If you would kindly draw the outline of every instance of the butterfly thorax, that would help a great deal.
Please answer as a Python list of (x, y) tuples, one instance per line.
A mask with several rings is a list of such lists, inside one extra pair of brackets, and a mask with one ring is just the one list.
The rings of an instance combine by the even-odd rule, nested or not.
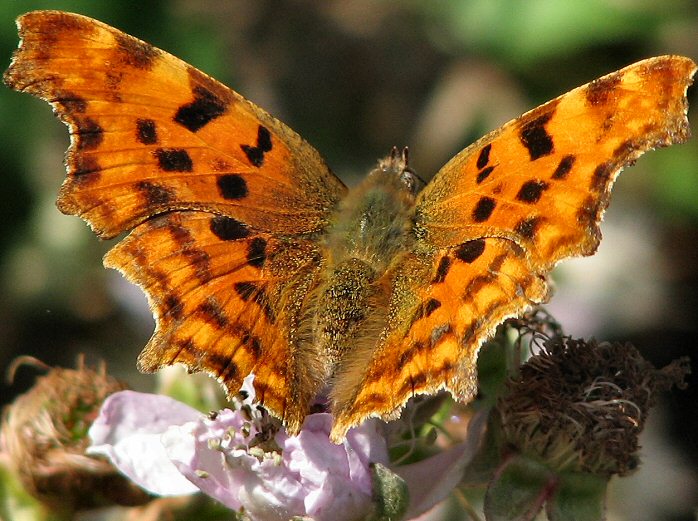
[(319, 296), (315, 327), (315, 339), (329, 355), (328, 373), (341, 361), (348, 349), (355, 349), (364, 342), (374, 343), (385, 325), (385, 315), (391, 288), (390, 275), (391, 269), (406, 251), (410, 251), (413, 240), (412, 225), (416, 193), (422, 188), (423, 182), (408, 168), (405, 154), (400, 155), (394, 151), (391, 155), (380, 161), (377, 168), (371, 171), (365, 179), (349, 193), (339, 206), (327, 236), (329, 255)]

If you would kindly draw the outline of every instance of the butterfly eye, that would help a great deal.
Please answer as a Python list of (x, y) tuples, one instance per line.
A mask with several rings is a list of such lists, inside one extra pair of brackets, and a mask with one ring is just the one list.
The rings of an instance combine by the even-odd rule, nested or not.
[(400, 179), (403, 184), (411, 193), (415, 195), (418, 193), (426, 186), (426, 182), (415, 172), (411, 168), (407, 167), (402, 170), (400, 175)]

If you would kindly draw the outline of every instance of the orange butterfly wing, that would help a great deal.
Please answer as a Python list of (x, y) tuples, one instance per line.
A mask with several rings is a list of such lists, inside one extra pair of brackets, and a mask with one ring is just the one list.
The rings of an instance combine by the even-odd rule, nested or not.
[(454, 246), (479, 237), (504, 237), (517, 242), (531, 255), (535, 265), (547, 270), (561, 259), (576, 255), (591, 255), (596, 249), (600, 239), (599, 225), (601, 216), (609, 201), (610, 191), (619, 172), (648, 150), (685, 141), (690, 133), (686, 117), (687, 107), (685, 92), (697, 67), (690, 59), (676, 56), (663, 56), (642, 61), (573, 90), (517, 118), (463, 150), (446, 164), (418, 197), (416, 230), (422, 241), (436, 247)]
[(336, 419), (332, 439), (339, 440), (349, 428), (370, 416), (380, 416), (387, 419), (395, 418), (408, 399), (417, 394), (433, 394), (445, 388), (462, 401), (470, 401), (477, 392), (476, 362), (480, 345), (504, 319), (517, 315), (529, 305), (547, 300), (548, 289), (543, 277), (534, 272), (524, 250), (511, 241), (499, 238), (481, 238), (429, 255), (411, 255), (403, 261), (394, 280), (394, 290), (390, 316), (395, 318), (389, 323), (384, 340), (380, 343), (368, 365), (348, 364), (349, 368), (362, 367), (360, 372), (350, 370), (339, 375), (333, 394)]
[(235, 218), (258, 230), (291, 235), (319, 231), (326, 225), (328, 213), (346, 191), (342, 183), (330, 172), (316, 150), (286, 126), (223, 85), (170, 54), (93, 19), (74, 14), (52, 11), (39, 11), (26, 14), (17, 20), (22, 43), (4, 80), (15, 90), (27, 92), (50, 102), (61, 119), (71, 128), (71, 146), (67, 158), (68, 174), (57, 203), (63, 212), (82, 216), (100, 236), (111, 237), (133, 227), (153, 215), (172, 210), (203, 210)]
[(417, 197), (414, 233), (417, 239), (414, 250), (392, 274), (393, 295), (390, 316), (396, 317), (387, 327), (369, 364), (356, 370), (357, 362), (339, 378), (334, 393), (336, 420), (332, 438), (341, 439), (347, 429), (369, 416), (394, 417), (410, 397), (447, 388), (458, 400), (469, 401), (475, 394), (477, 349), (502, 320), (548, 299), (547, 274), (558, 261), (569, 256), (593, 254), (600, 240), (599, 226), (613, 183), (621, 169), (652, 148), (685, 141), (689, 136), (685, 93), (697, 66), (687, 58), (668, 56), (643, 61), (578, 88), (519, 117), (466, 148), (445, 165)]
[(254, 231), (231, 218), (200, 212), (175, 211), (151, 219), (137, 228), (105, 256), (105, 265), (122, 271), (129, 280), (141, 286), (146, 292), (157, 321), (156, 331), (138, 358), (139, 368), (150, 373), (164, 366), (181, 363), (193, 371), (205, 371), (218, 378), (231, 395), (237, 393), (245, 376), (252, 372), (258, 400), (285, 420), (291, 432), (299, 430), (309, 405), (322, 384), (321, 359), (313, 354), (303, 339), (289, 340), (289, 331), (299, 332), (303, 314), (303, 304), (309, 289), (318, 283), (321, 253), (311, 241), (278, 237)]
[(67, 158), (68, 174), (57, 203), (62, 212), (82, 216), (104, 238), (135, 227), (134, 231), (105, 257), (105, 265), (119, 269), (146, 291), (157, 321), (156, 332), (138, 360), (145, 371), (180, 362), (192, 370), (207, 371), (224, 382), (230, 394), (237, 392), (244, 377), (254, 371), (257, 395), (275, 413), (286, 420), (292, 432), (299, 429), (310, 400), (318, 390), (322, 373), (300, 330), (303, 307), (316, 280), (323, 256), (305, 236), (325, 229), (331, 211), (347, 189), (329, 170), (317, 152), (289, 128), (223, 85), (171, 55), (97, 21), (79, 15), (50, 11), (28, 13), (17, 20), (22, 42), (4, 79), (9, 86), (47, 100), (70, 129), (71, 143)]

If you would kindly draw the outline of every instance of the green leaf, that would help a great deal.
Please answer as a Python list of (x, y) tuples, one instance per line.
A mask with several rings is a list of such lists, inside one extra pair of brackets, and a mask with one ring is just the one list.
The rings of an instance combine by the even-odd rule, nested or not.
[(531, 521), (554, 492), (557, 482), (555, 474), (547, 467), (536, 461), (517, 455), (508, 460), (500, 470), (486, 492), (484, 504), (484, 511), (487, 521)]
[(386, 467), (379, 463), (371, 464), (371, 468), (373, 489), (373, 500), (374, 510), (368, 521), (398, 521), (403, 518), (407, 510), (409, 502), (409, 495), (406, 482), (399, 476)]
[(561, 476), (559, 485), (554, 497), (550, 499), (546, 505), (546, 511), (549, 521), (601, 521), (605, 519), (604, 511), (605, 501), (605, 495), (608, 479), (600, 476), (584, 473), (568, 473)]
[(495, 337), (483, 345), (477, 359), (479, 389), (481, 397), (480, 401), (484, 407), (491, 407), (495, 405), (498, 398), (503, 392), (505, 388), (504, 384), (508, 374), (508, 362), (511, 357), (512, 346), (504, 332), (500, 329)]

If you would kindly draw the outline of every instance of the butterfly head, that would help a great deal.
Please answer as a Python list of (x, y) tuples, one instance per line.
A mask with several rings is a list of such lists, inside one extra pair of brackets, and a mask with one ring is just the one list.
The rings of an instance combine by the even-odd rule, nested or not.
[(409, 167), (409, 154), (408, 147), (401, 148), (401, 150), (394, 146), (388, 156), (379, 161), (378, 173), (384, 175), (393, 176), (400, 180), (401, 184), (414, 196), (421, 191), (426, 184), (416, 172)]

